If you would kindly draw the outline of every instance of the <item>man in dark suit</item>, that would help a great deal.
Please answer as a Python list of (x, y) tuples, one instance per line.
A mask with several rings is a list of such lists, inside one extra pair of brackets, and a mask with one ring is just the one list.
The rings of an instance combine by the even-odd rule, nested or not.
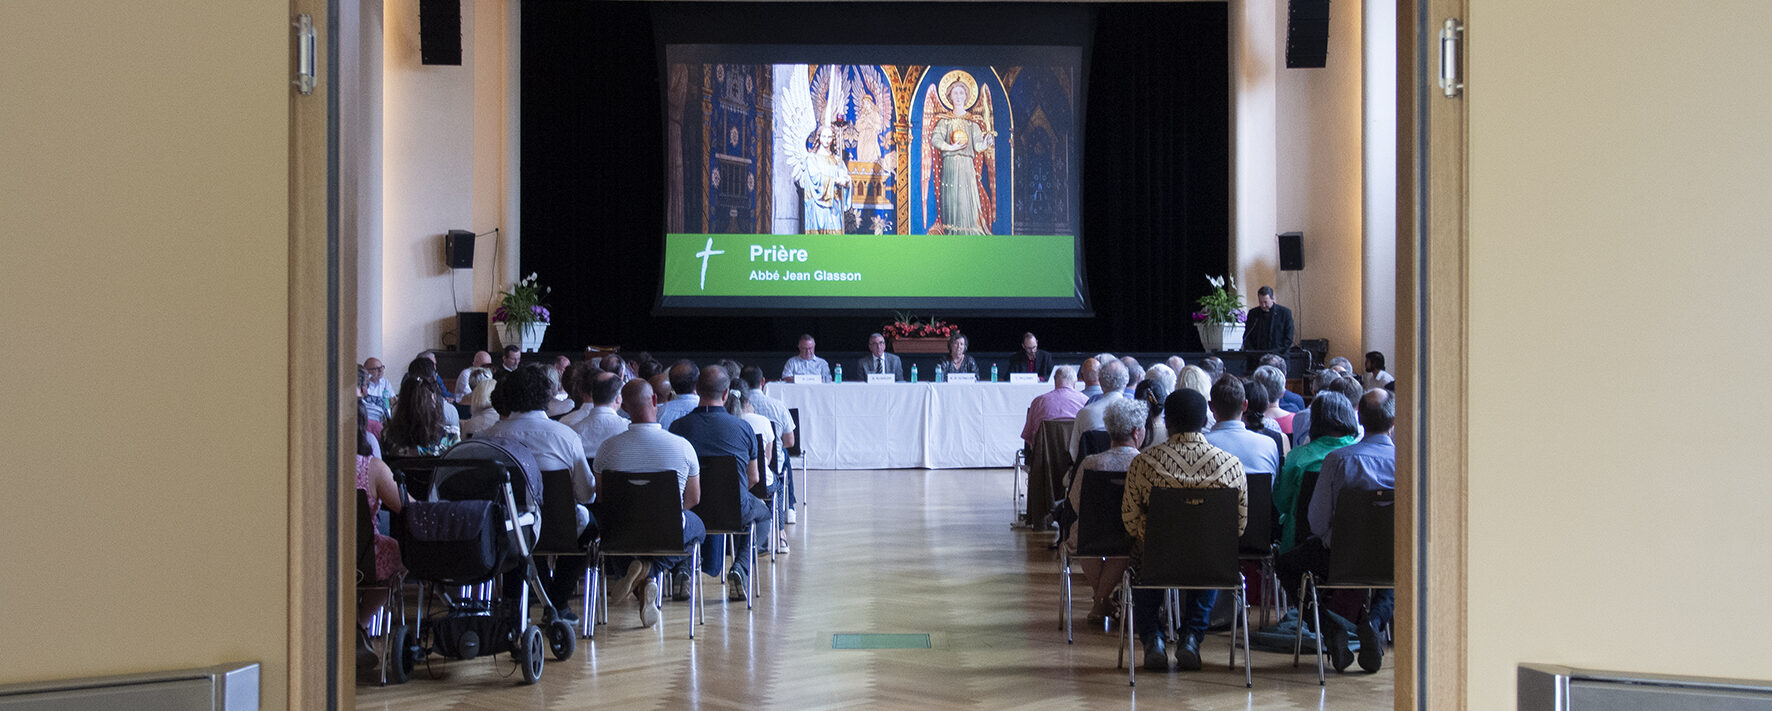
[(1258, 291), (1258, 306), (1250, 311), (1247, 318), (1245, 334), (1242, 351), (1268, 351), (1283, 352), (1290, 348), (1295, 338), (1293, 317), (1289, 309), (1276, 303), (1272, 287), (1263, 285)]
[(868, 339), (868, 348), (870, 355), (857, 360), (857, 366), (859, 371), (865, 374), (893, 374), (896, 382), (904, 380), (901, 358), (897, 355), (885, 352), (885, 339), (881, 333), (872, 333)]
[(1009, 364), (1009, 372), (1013, 373), (1024, 372), (1032, 372), (1038, 374), (1042, 380), (1048, 377), (1053, 367), (1052, 357), (1049, 352), (1038, 350), (1038, 339), (1031, 332), (1023, 334), (1021, 350), (1011, 357)]

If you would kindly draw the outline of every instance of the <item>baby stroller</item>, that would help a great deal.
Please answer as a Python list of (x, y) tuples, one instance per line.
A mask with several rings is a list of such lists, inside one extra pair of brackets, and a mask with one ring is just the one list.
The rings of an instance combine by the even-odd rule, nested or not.
[[(544, 661), (544, 628), (529, 619), (527, 600), (535, 594), (546, 611), (545, 646), (557, 660), (568, 660), (576, 647), (576, 633), (568, 622), (559, 620), (539, 578), (531, 551), (539, 528), (541, 486), (539, 469), (527, 448), (513, 441), (497, 438), (477, 438), (452, 447), (440, 457), (399, 463), (415, 499), (393, 526), (409, 578), (419, 583), (417, 622), (402, 644), (403, 664), (416, 664), (434, 652), (449, 658), (465, 659), (510, 652), (527, 684), (540, 679)], [(506, 582), (506, 573), (521, 569), (521, 582)]]

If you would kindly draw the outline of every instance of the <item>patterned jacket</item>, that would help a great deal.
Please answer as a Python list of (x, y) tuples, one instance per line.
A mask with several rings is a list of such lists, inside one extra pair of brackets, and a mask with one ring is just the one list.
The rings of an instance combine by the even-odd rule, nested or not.
[(1171, 435), (1166, 441), (1143, 450), (1129, 465), (1122, 505), (1123, 523), (1132, 541), (1132, 563), (1136, 567), (1141, 557), (1150, 493), (1153, 487), (1188, 488), (1234, 488), (1239, 491), (1238, 530), (1240, 536), (1247, 524), (1247, 483), (1241, 463), (1233, 455), (1208, 443), (1202, 434), (1196, 432)]

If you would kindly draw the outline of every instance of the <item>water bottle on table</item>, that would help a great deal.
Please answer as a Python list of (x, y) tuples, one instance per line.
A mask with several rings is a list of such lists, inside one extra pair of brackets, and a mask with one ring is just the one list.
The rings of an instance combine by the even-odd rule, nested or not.
[(842, 383), (843, 377), (843, 370), (841, 364), (835, 366), (834, 375), (834, 383)]

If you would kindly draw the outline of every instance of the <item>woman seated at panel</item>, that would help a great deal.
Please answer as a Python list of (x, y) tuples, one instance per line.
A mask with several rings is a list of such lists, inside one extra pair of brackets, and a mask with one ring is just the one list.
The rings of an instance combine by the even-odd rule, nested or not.
[(938, 368), (944, 373), (978, 373), (978, 365), (972, 356), (968, 355), (969, 340), (964, 334), (956, 332), (949, 336), (947, 347), (947, 357), (938, 364)]
[[(1144, 401), (1136, 398), (1126, 399), (1122, 398), (1109, 404), (1104, 415), (1105, 426), (1110, 438), (1110, 449), (1085, 457), (1078, 467), (1067, 494), (1071, 507), (1083, 516), (1081, 497), (1082, 485), (1085, 471), (1125, 472), (1138, 453), (1144, 437), (1148, 408)], [(1119, 583), (1127, 565), (1126, 559), (1078, 558), (1078, 563), (1091, 590), (1093, 603), (1087, 618), (1093, 622), (1118, 611), (1111, 595)], [(1076, 550), (1077, 523), (1073, 522), (1065, 543), (1067, 553), (1074, 554)]]
[(460, 439), (460, 427), (449, 423), (448, 415), (455, 409), (446, 403), (434, 379), (420, 376), (410, 376), (402, 381), (395, 408), (382, 434), (383, 451), (390, 457), (417, 457), (438, 456)]
[[(366, 428), (367, 412), (361, 403), (358, 407), (357, 452), (355, 463), (355, 487), (367, 498), (371, 520), (377, 520), (382, 507), (393, 513), (402, 512), (405, 503), (387, 465), (380, 459), (371, 455), (370, 438)], [(359, 590), (356, 609), (358, 630), (357, 664), (360, 672), (372, 671), (377, 663), (377, 656), (368, 644), (367, 626), (386, 601), (390, 593), (387, 587)], [(362, 581), (366, 583), (392, 582), (397, 588), (397, 579), (404, 574), (398, 541), (377, 531), (373, 543), (375, 580)]]

